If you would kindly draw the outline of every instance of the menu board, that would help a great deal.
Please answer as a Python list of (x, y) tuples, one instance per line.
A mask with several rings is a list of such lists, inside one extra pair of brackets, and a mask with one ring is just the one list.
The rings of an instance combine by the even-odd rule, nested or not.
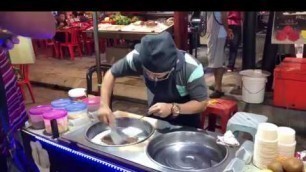
[(271, 40), (272, 44), (306, 44), (306, 11), (281, 11), (279, 12), (275, 12), (273, 23), (272, 33), (272, 37)]

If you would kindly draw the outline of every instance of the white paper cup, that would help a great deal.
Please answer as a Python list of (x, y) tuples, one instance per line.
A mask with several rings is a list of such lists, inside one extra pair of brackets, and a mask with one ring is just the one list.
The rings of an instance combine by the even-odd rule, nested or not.
[(287, 127), (278, 127), (278, 140), (280, 144), (288, 144), (292, 145), (296, 141), (295, 137), (296, 133), (294, 129)]
[(278, 155), (278, 141), (277, 139), (272, 141), (266, 141), (262, 139), (259, 138), (257, 134), (255, 137), (254, 147), (253, 164), (257, 167), (261, 169), (262, 169), (266, 168), (268, 164), (274, 160)]
[(296, 141), (292, 144), (282, 144), (278, 143), (278, 149), (279, 155), (285, 156), (288, 157), (294, 157), (295, 153), (296, 145)]
[(264, 139), (260, 137), (260, 136), (256, 134), (255, 137), (255, 142), (253, 143), (256, 143), (267, 146), (271, 146), (272, 145), (273, 146), (278, 144), (278, 139), (271, 140), (267, 139)]
[(269, 123), (260, 123), (258, 126), (257, 132), (256, 135), (261, 139), (265, 141), (273, 141), (277, 139), (278, 139), (278, 135), (276, 134), (278, 134), (277, 130), (278, 128), (275, 124)]

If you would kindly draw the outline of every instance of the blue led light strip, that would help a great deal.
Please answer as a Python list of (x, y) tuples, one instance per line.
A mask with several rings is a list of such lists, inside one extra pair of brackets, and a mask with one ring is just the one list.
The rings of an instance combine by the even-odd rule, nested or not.
[(130, 170), (128, 170), (121, 167), (119, 167), (111, 163), (101, 160), (97, 158), (81, 152), (73, 150), (73, 149), (60, 145), (48, 140), (40, 137), (35, 136), (36, 139), (48, 144), (56, 147), (71, 153), (87, 159), (101, 164), (114, 169), (115, 170), (117, 170), (121, 172), (133, 172)]

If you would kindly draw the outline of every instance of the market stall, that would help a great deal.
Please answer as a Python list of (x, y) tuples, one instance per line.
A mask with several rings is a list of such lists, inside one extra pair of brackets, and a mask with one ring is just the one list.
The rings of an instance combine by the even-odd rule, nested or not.
[[(224, 135), (200, 129), (172, 125), (167, 122), (143, 116), (143, 114), (134, 114), (122, 111), (113, 112), (116, 117), (116, 131), (121, 140), (118, 144), (118, 137), (113, 136), (114, 129), (106, 124), (98, 121), (97, 113), (100, 98), (94, 96), (87, 97), (83, 88), (69, 90), (69, 98), (55, 100), (48, 105), (33, 107), (28, 111), (30, 120), (26, 127), (22, 131), (27, 155), (35, 160), (39, 157), (44, 157), (40, 162), (46, 163), (45, 168), (49, 168), (53, 171), (157, 171), (182, 171), (227, 172), (231, 171), (258, 172), (269, 169), (273, 171), (277, 168), (291, 169), (295, 172), (302, 172), (303, 164), (302, 160), (306, 158), (305, 152), (295, 152), (296, 145), (295, 132), (292, 128), (279, 126), (265, 122), (268, 118), (255, 114), (238, 112), (229, 120), (227, 130)], [(237, 131), (253, 132), (253, 141), (235, 138)], [(35, 144), (38, 144), (38, 152), (48, 152), (35, 156)], [(243, 124), (240, 119), (244, 119)]]
[[(181, 171), (228, 172), (232, 171), (255, 172), (263, 170), (281, 171), (303, 172), (303, 166), (302, 161), (306, 156), (303, 152), (296, 153), (296, 146), (295, 131), (288, 127), (280, 127), (268, 122), (266, 117), (263, 121), (259, 121), (256, 114), (250, 114), (239, 116), (239, 112), (228, 113), (228, 122), (220, 122), (225, 133), (219, 134), (205, 130), (172, 125), (164, 121), (142, 116), (145, 114), (133, 114), (122, 111), (115, 111), (117, 129), (96, 120), (96, 112), (100, 105), (100, 97), (87, 97), (84, 89), (68, 92), (69, 98), (56, 100), (47, 105), (36, 107), (29, 109), (29, 123), (22, 131), (28, 156), (35, 159), (34, 143), (40, 151), (49, 153), (39, 163), (44, 164), (44, 168), (54, 171), (160, 171)], [(153, 21), (147, 22), (136, 21), (127, 25), (113, 24), (109, 19), (102, 23), (98, 23), (96, 13), (94, 13), (94, 27), (85, 32), (94, 33), (94, 39), (97, 43), (99, 35), (109, 39), (128, 39), (137, 40), (137, 33), (140, 39), (142, 35), (159, 33), (172, 28), (173, 24)], [(242, 139), (238, 142), (234, 135), (236, 131), (252, 132), (253, 141)], [(96, 44), (97, 66), (98, 78), (101, 78), (100, 57), (98, 44)], [(216, 104), (223, 108), (228, 106), (215, 100), (209, 102), (208, 106)], [(120, 139), (114, 137), (114, 132), (120, 135)], [(217, 111), (212, 108), (211, 113)], [(225, 116), (223, 112), (218, 116)], [(97, 82), (101, 83), (101, 79)]]
[[(234, 158), (237, 147), (232, 148), (216, 144), (215, 139), (215, 134), (208, 132), (195, 129), (178, 126), (173, 126), (168, 123), (158, 120), (146, 117), (139, 119), (142, 116), (120, 111), (114, 113), (122, 123), (119, 125), (130, 125), (125, 132), (139, 140), (119, 145), (103, 141), (103, 137), (107, 137), (110, 129), (105, 124), (94, 122), (89, 122), (83, 125), (76, 127), (70, 127), (68, 132), (64, 133), (58, 138), (53, 138), (42, 130), (36, 130), (30, 127), (23, 130), (23, 134), (27, 143), (39, 141), (42, 145), (49, 153), (52, 171), (83, 171), (80, 169), (86, 169), (86, 171), (99, 171), (103, 170), (116, 171), (174, 171), (187, 169), (191, 170), (220, 171), (224, 170), (229, 163)], [(186, 158), (180, 162), (179, 158)], [(177, 150), (177, 146), (182, 147)], [(68, 163), (73, 165), (66, 166)], [(58, 159), (59, 156), (64, 158)]]

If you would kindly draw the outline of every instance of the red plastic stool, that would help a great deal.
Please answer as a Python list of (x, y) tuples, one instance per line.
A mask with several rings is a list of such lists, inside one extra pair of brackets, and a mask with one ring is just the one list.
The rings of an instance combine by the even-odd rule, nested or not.
[(24, 98), (25, 100), (25, 94), (23, 89), (23, 85), (26, 85), (28, 88), (31, 98), (33, 102), (34, 103), (35, 103), (35, 99), (32, 88), (29, 77), (29, 66), (26, 64), (21, 64), (20, 66), (19, 64), (20, 72), (21, 75), (23, 77), (19, 79), (17, 83), (19, 87), (20, 88)]
[[(206, 109), (202, 114), (201, 125), (202, 125), (204, 129), (205, 119), (205, 117), (209, 116), (209, 119), (208, 130), (213, 131), (215, 131), (215, 128), (217, 128), (221, 129), (222, 133), (225, 133), (226, 131), (227, 123), (228, 121), (231, 117), (234, 114), (238, 111), (238, 107), (236, 102), (231, 100), (219, 99), (212, 99), (210, 100), (209, 101)], [(219, 127), (216, 123), (216, 117), (220, 117), (221, 119), (221, 124)]]

